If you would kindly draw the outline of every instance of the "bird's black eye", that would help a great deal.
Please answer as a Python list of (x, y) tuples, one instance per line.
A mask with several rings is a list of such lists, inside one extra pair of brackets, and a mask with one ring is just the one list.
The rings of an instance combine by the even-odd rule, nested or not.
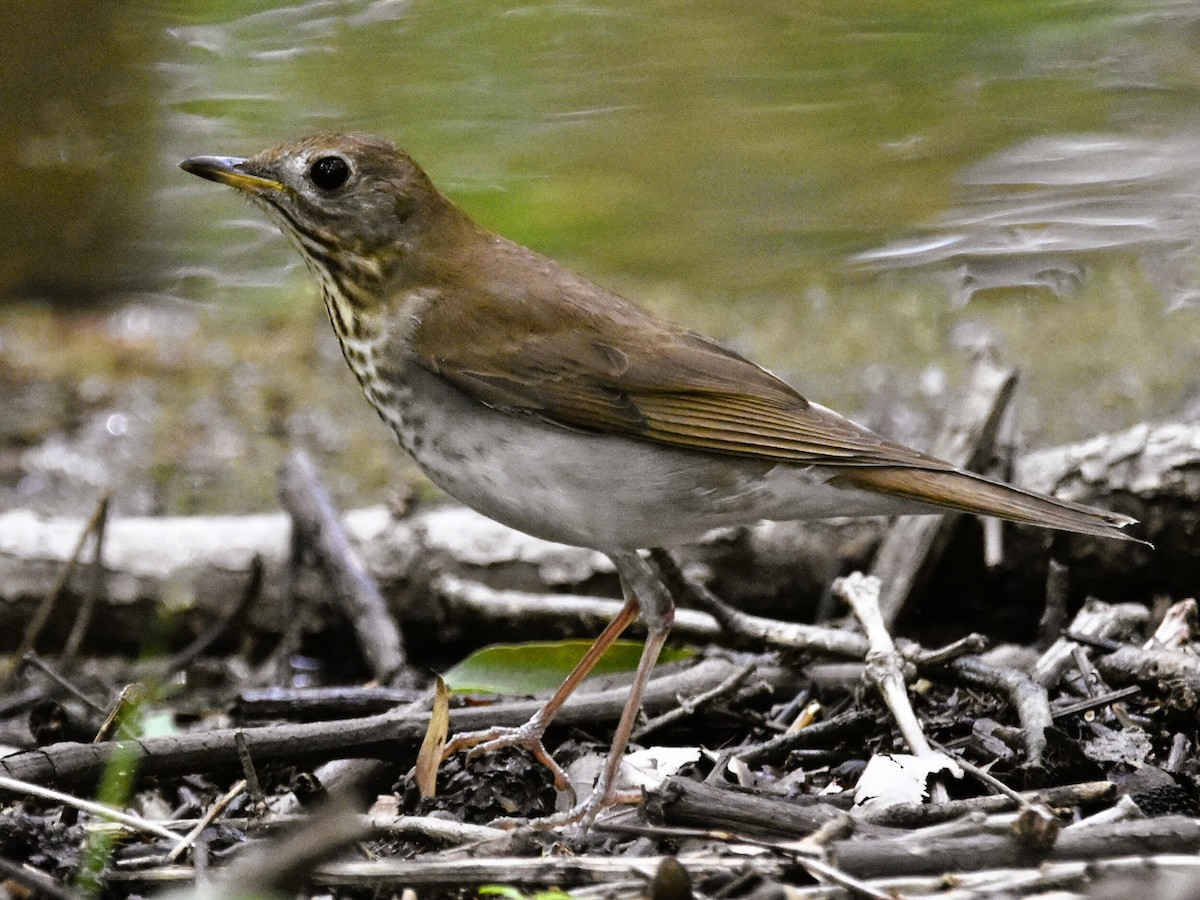
[(340, 156), (332, 155), (319, 158), (311, 166), (309, 170), (309, 178), (317, 187), (326, 190), (334, 190), (345, 184), (350, 174), (350, 167), (348, 162)]

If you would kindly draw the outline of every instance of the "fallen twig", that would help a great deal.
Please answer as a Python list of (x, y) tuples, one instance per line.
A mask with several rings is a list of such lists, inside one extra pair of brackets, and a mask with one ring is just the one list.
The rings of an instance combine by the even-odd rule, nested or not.
[[(1133, 603), (1109, 604), (1096, 600), (1089, 600), (1076, 616), (1070, 628), (1070, 634), (1100, 638), (1123, 636), (1148, 619), (1148, 611), (1144, 605)], [(1062, 675), (1071, 665), (1073, 650), (1077, 643), (1069, 637), (1061, 637), (1039, 658), (1032, 676), (1039, 683), (1047, 687), (1054, 687)]]
[(33, 796), (59, 803), (102, 819), (119, 823), (134, 830), (165, 839), (176, 845), (181, 844), (181, 837), (163, 827), (141, 817), (113, 809), (110, 807), (55, 790), (9, 777), (0, 776), (0, 789), (27, 796)]
[(353, 626), (364, 656), (376, 679), (385, 683), (404, 665), (404, 652), (399, 630), (376, 583), (367, 571), (350, 541), (330, 497), (319, 479), (314, 465), (305, 453), (297, 450), (286, 460), (280, 472), (280, 495), (291, 516), (296, 533), (302, 537), (304, 547), (314, 555), (319, 569)]
[[(53, 610), (64, 591), (78, 563), (87, 540), (98, 527), (100, 522), (106, 519), (110, 495), (106, 492), (101, 498), (91, 516), (82, 526), (73, 549), (65, 560), (34, 614), (26, 624), (21, 641), (14, 655), (15, 660), (21, 660), (33, 650)], [(13, 666), (6, 671), (0, 681), (0, 690), (7, 689), (17, 668)]]
[[(854, 573), (834, 581), (832, 592), (846, 602), (862, 627), (870, 646), (866, 656), (868, 677), (877, 689), (891, 713), (903, 738), (914, 755), (920, 758), (944, 757), (932, 748), (916, 716), (909, 699), (903, 671), (905, 660), (897, 650), (884, 622), (878, 603), (881, 586), (877, 577)], [(948, 797), (944, 787), (935, 782), (929, 792), (933, 802), (944, 802)]]
[[(140, 776), (182, 774), (200, 771), (236, 770), (239, 764), (233, 738), (236, 729), (223, 728), (199, 733), (99, 744), (61, 743), (0, 758), (0, 773), (34, 783), (95, 784), (116, 747), (123, 747), (135, 756)], [(259, 765), (279, 760), (301, 762), (342, 757), (394, 754), (402, 747), (414, 748), (424, 736), (429, 717), (427, 712), (400, 710), (356, 719), (239, 729)], [(678, 695), (700, 693), (724, 681), (733, 669), (733, 663), (715, 658), (682, 668), (666, 668), (649, 683), (643, 705), (651, 715), (674, 706)], [(578, 691), (556, 716), (556, 726), (585, 722), (592, 726), (615, 723), (628, 696), (625, 687), (587, 693)], [(451, 715), (451, 728), (456, 731), (475, 730), (496, 725), (521, 725), (541, 706), (538, 700), (498, 703), (491, 706), (455, 709)], [(761, 678), (781, 686), (790, 683), (791, 674), (777, 668), (763, 667), (757, 672)]]
[(59, 666), (68, 671), (73, 663), (92, 620), (93, 615), (103, 593), (105, 581), (103, 554), (111, 496), (107, 492), (100, 500), (94, 518), (94, 531), (93, 553), (88, 569), (88, 585), (59, 658)]

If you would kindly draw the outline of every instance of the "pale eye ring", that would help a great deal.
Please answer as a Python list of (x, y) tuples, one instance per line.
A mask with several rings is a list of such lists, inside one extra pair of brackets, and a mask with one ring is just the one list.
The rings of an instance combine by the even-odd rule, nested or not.
[(311, 164), (308, 174), (310, 181), (318, 188), (328, 191), (336, 190), (345, 184), (351, 173), (350, 165), (343, 157), (336, 155), (328, 155), (319, 158)]

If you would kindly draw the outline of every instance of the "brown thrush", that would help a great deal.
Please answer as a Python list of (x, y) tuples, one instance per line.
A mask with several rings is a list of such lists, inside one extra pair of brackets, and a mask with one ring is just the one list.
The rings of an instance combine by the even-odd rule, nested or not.
[(454, 497), (497, 521), (545, 539), (602, 550), (615, 563), (626, 599), (622, 611), (542, 710), (522, 727), (461, 736), (450, 747), (527, 745), (562, 778), (540, 743), (550, 719), (603, 652), (640, 613), (650, 633), (606, 765), (592, 795), (573, 810), (572, 818), (590, 818), (609, 798), (645, 684), (673, 620), (673, 602), (658, 574), (638, 550), (683, 544), (718, 526), (774, 520), (965, 511), (1049, 528), (1119, 538), (1131, 518), (998, 483), (886, 439), (805, 398), (775, 376), (710, 339), (662, 320), (545, 257), (481, 228), (437, 189), (416, 162), (389, 142), (361, 135), (321, 134), (274, 146), (250, 158), (196, 157), (181, 163), (185, 171), (240, 189), (264, 209), (296, 246), (319, 284), (340, 345), (368, 400), (431, 480)]

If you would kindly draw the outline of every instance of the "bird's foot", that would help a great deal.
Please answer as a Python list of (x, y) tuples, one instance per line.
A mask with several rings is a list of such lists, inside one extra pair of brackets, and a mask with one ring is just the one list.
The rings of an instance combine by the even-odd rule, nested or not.
[(527, 751), (552, 774), (555, 790), (566, 793), (575, 801), (574, 791), (564, 770), (553, 759), (542, 742), (545, 726), (535, 717), (521, 726), (515, 727), (498, 726), (490, 729), (457, 734), (446, 744), (442, 754), (443, 761), (459, 752), (467, 751), (467, 760), (473, 760), (482, 755), (517, 746)]

